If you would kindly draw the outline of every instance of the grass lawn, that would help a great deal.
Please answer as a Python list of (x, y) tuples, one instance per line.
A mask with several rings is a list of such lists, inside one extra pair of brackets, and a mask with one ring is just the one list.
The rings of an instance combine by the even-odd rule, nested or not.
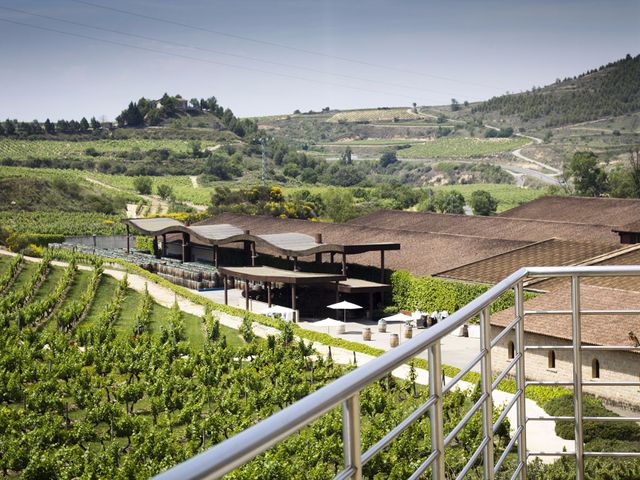
[(23, 267), (21, 271), (16, 280), (8, 291), (9, 292), (13, 291), (17, 291), (24, 285), (28, 282), (36, 270), (38, 266), (36, 263), (29, 262), (25, 262)]

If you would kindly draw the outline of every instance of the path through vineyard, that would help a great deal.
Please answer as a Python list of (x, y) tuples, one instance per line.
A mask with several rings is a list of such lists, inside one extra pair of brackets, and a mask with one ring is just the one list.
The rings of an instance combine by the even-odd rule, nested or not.
[[(169, 308), (177, 301), (179, 307), (182, 311), (197, 316), (204, 316), (204, 307), (178, 295), (168, 288), (149, 281), (144, 277), (136, 274), (128, 273), (128, 284), (130, 288), (142, 293), (148, 288), (149, 294), (158, 304)], [(557, 436), (555, 430), (555, 421), (537, 421), (527, 423), (527, 442), (531, 451), (560, 451), (564, 448), (571, 450), (574, 446), (574, 442), (570, 440), (565, 440)], [(354, 352), (342, 348), (332, 347), (331, 351), (334, 361), (341, 364), (348, 364), (354, 361)], [(219, 311), (213, 311), (223, 325), (238, 330), (242, 322), (242, 318)], [(532, 400), (526, 399), (527, 414), (531, 417), (550, 417), (545, 411)], [(277, 335), (281, 332), (274, 328), (254, 323), (253, 328), (256, 335), (265, 339), (268, 335)], [(496, 406), (505, 405), (514, 397), (509, 393), (495, 390), (493, 394), (493, 401)], [(104, 273), (119, 280), (123, 278), (126, 272), (120, 269), (108, 268), (109, 264), (105, 263)], [(416, 369), (417, 376), (416, 382), (424, 385), (428, 384), (428, 371), (423, 369)], [(395, 376), (405, 379), (409, 379), (409, 366), (404, 365), (393, 371)], [(358, 365), (362, 365), (374, 359), (371, 355), (356, 352), (355, 357)], [(511, 434), (515, 434), (516, 416), (517, 412), (514, 406), (507, 416), (511, 426)], [(327, 356), (329, 351), (326, 345), (314, 342), (313, 346), (320, 355)], [(458, 385), (464, 389), (473, 389), (475, 385), (461, 380)], [(558, 458), (554, 457), (540, 457), (544, 463), (552, 463)], [(68, 265), (66, 262), (54, 261), (53, 265), (64, 267)], [(27, 261), (40, 262), (40, 258), (24, 257)], [(92, 270), (89, 266), (81, 265), (77, 268), (84, 270)], [(16, 255), (5, 250), (0, 250), (0, 254)]]
[[(146, 215), (159, 214), (166, 214), (169, 210), (169, 206), (168, 202), (162, 200), (156, 195), (138, 195), (150, 204), (145, 213)], [(105, 188), (125, 192), (127, 191), (122, 189), (87, 176), (85, 179), (90, 182)], [(138, 216), (133, 207), (129, 206), (135, 204), (127, 204), (127, 217), (131, 218)]]

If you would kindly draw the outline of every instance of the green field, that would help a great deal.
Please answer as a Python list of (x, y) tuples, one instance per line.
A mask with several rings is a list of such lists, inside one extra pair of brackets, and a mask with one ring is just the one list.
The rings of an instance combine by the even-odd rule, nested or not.
[[(135, 139), (111, 140), (77, 141), (29, 140), (0, 139), (0, 159), (10, 158), (16, 160), (26, 160), (31, 158), (50, 159), (75, 157), (73, 158), (93, 158), (86, 154), (87, 149), (93, 149), (101, 156), (114, 156), (119, 153), (126, 152), (137, 149), (141, 151), (146, 151), (156, 149), (167, 149), (177, 152), (185, 153), (191, 151), (191, 141), (175, 139)], [(216, 145), (216, 142), (205, 142), (201, 144), (202, 148)]]
[(502, 138), (483, 138), (461, 137), (442, 137), (434, 140), (414, 145), (407, 149), (400, 150), (397, 157), (406, 158), (434, 158), (457, 157), (477, 157), (510, 151), (532, 142), (530, 140), (522, 137)]

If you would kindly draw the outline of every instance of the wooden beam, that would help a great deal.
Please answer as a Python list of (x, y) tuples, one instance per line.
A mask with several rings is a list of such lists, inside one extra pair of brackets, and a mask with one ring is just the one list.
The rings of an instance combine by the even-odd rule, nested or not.
[(245, 281), (245, 285), (244, 289), (245, 295), (245, 310), (248, 311), (249, 311), (249, 286), (248, 281)]
[(381, 263), (380, 270), (381, 268), (380, 275), (380, 283), (385, 283), (385, 251), (381, 249), (380, 253)]
[(291, 284), (291, 308), (295, 311), (297, 307), (296, 302), (296, 288), (295, 284)]
[(167, 256), (167, 247), (166, 234), (162, 234), (162, 256), (165, 257)]
[(267, 293), (268, 307), (271, 307), (272, 305), (272, 286), (271, 282), (267, 282)]
[(228, 305), (228, 282), (226, 274), (225, 276), (223, 276), (224, 295), (224, 301), (225, 305)]

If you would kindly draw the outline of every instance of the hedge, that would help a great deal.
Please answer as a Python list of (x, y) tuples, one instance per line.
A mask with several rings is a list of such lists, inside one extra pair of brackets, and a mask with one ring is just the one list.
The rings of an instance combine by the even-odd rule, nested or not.
[(32, 245), (40, 247), (45, 247), (51, 243), (60, 243), (65, 241), (65, 235), (45, 234), (39, 234), (19, 233), (15, 232), (10, 234), (6, 239), (6, 245), (8, 249), (14, 252), (19, 252)]
[[(119, 264), (132, 273), (138, 274), (157, 284), (165, 287), (194, 303), (241, 318), (246, 317), (257, 323), (281, 330), (283, 325), (283, 321), (234, 307), (217, 303), (207, 298), (194, 293), (186, 288), (174, 284), (165, 279), (138, 266), (120, 259), (104, 259), (105, 263)], [(295, 336), (326, 345), (345, 349), (377, 357), (383, 354), (385, 350), (354, 342), (334, 337), (328, 334), (305, 329), (296, 324), (292, 324)], [(561, 387), (541, 387), (536, 386), (527, 388), (527, 396), (542, 406), (549, 399), (568, 394), (568, 390)], [(516, 380), (506, 379), (497, 387), (501, 390), (511, 394), (516, 392)], [(442, 368), (445, 375), (452, 378), (459, 373), (461, 369), (443, 364)], [(475, 384), (480, 381), (480, 375), (475, 372), (470, 372), (464, 376), (463, 380)], [(428, 363), (426, 359), (420, 358), (410, 360), (416, 368), (428, 369)], [(61, 249), (57, 249), (53, 252), (53, 256), (68, 260), (72, 254)], [(97, 259), (95, 255), (85, 254), (81, 257), (85, 260), (92, 258)]]
[[(391, 275), (392, 297), (394, 304), (399, 308), (413, 310), (419, 309), (426, 312), (446, 310), (450, 312), (455, 311), (467, 304), (491, 288), (491, 285), (483, 284), (473, 284), (436, 278), (428, 276), (416, 277), (404, 270), (398, 270)], [(490, 306), (493, 313), (514, 306), (514, 291), (507, 291)], [(525, 292), (525, 300), (532, 298), (536, 294)]]

